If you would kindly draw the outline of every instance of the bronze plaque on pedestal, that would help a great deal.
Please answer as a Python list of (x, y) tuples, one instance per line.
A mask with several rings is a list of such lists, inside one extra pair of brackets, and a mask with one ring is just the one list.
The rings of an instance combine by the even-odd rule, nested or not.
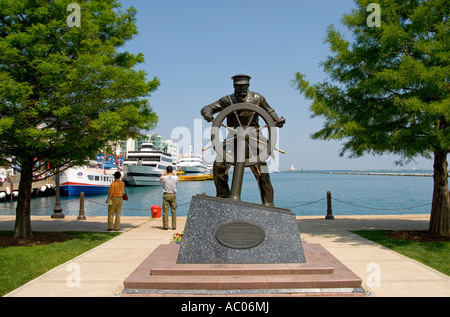
[(247, 249), (252, 248), (257, 246), (263, 242), (265, 238), (265, 231), (260, 227), (256, 225), (249, 222), (238, 221), (234, 221), (222, 225), (218, 228), (215, 235), (218, 242), (224, 246), (229, 248), (236, 249)]

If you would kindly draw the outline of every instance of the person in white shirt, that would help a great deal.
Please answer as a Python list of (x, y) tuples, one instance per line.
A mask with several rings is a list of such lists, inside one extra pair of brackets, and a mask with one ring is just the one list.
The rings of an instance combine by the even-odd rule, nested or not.
[(177, 206), (176, 195), (176, 190), (177, 192), (176, 186), (180, 179), (176, 176), (176, 172), (173, 170), (172, 166), (168, 166), (162, 175), (159, 179), (159, 181), (163, 186), (163, 221), (163, 230), (168, 230), (168, 215), (169, 207), (170, 205), (171, 214), (172, 230), (176, 230), (176, 210)]

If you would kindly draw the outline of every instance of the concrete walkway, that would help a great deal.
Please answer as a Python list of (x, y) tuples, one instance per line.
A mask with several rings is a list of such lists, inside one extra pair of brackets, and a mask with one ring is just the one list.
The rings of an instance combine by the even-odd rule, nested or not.
[(336, 216), (334, 220), (327, 220), (315, 217), (303, 217), (298, 221), (301, 234), (308, 242), (320, 244), (363, 280), (363, 287), (366, 292), (370, 292), (370, 296), (387, 297), (450, 297), (450, 277), (423, 264), (379, 245), (350, 232), (350, 230), (428, 230), (429, 215), (397, 215), (395, 216)]
[[(425, 230), (428, 225), (429, 215), (401, 215), (399, 216), (336, 216), (334, 220), (326, 220), (322, 217), (297, 217), (300, 232), (303, 238), (309, 243), (319, 243), (363, 280), (363, 287), (370, 296), (394, 297), (415, 296), (439, 296), (450, 297), (450, 277), (408, 258), (351, 233), (349, 230), (367, 230), (382, 229), (405, 230)], [(55, 268), (4, 296), (7, 297), (58, 297), (62, 296), (81, 297), (108, 297), (119, 296), (123, 288), (123, 282), (150, 253), (161, 244), (166, 244), (170, 242), (174, 233), (183, 230), (186, 217), (178, 217), (177, 230), (162, 230), (162, 220), (145, 217), (122, 217), (122, 234), (99, 246)], [(52, 219), (47, 216), (33, 216), (32, 221), (33, 231), (106, 231), (106, 217), (89, 217), (84, 221), (78, 221), (75, 216), (62, 219)], [(14, 230), (14, 216), (0, 216), (0, 230)]]

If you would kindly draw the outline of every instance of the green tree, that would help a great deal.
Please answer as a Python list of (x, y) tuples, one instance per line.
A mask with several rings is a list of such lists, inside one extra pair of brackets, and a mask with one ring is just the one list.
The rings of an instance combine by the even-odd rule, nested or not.
[(449, 3), (445, 0), (377, 0), (381, 10), (380, 27), (370, 27), (374, 13), (366, 11), (372, 0), (357, 0), (352, 12), (343, 16), (342, 22), (350, 32), (352, 41), (347, 41), (344, 35), (332, 26), (328, 27), (326, 40), (332, 53), (321, 65), (330, 78), (321, 83), (310, 84), (302, 73), (297, 73), (294, 83), (299, 91), (312, 101), (310, 108), (313, 117), (323, 117), (325, 121), (322, 129), (312, 135), (312, 139), (335, 140), (345, 140), (340, 155), (350, 152), (350, 157), (359, 157), (366, 154), (380, 155), (386, 153), (401, 155), (400, 163), (408, 162), (419, 156), (430, 158), (434, 157), (434, 186), (429, 231), (435, 234), (450, 235), (450, 220), (447, 155), (450, 150), (450, 122), (449, 77), (450, 73)]
[(49, 165), (51, 171), (71, 165), (83, 165), (87, 157), (92, 157), (109, 142), (139, 135), (142, 129), (150, 129), (157, 123), (157, 117), (150, 106), (148, 96), (160, 86), (157, 77), (148, 82), (145, 72), (134, 69), (135, 65), (143, 62), (143, 55), (118, 50), (138, 32), (135, 23), (136, 10), (132, 8), (123, 11), (117, 0), (77, 0), (80, 12), (68, 6), (71, 0), (0, 0), (0, 158), (14, 157), (20, 169), (19, 197), (16, 213), (15, 237), (31, 237), (30, 204), (32, 182), (43, 176), (41, 166), (45, 171)]

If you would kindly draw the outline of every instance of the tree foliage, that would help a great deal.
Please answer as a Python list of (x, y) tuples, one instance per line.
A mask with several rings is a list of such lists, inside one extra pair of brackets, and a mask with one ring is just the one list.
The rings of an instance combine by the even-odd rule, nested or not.
[(343, 16), (342, 21), (351, 33), (351, 41), (345, 39), (344, 35), (333, 26), (328, 27), (325, 41), (330, 47), (332, 53), (321, 65), (329, 77), (326, 81), (312, 85), (305, 78), (305, 74), (297, 73), (294, 82), (299, 91), (313, 101), (310, 107), (313, 117), (322, 117), (326, 119), (322, 129), (312, 135), (313, 139), (336, 140), (344, 140), (341, 156), (349, 151), (351, 157), (357, 157), (367, 154), (377, 154), (390, 153), (402, 156), (403, 162), (412, 160), (419, 155), (428, 158), (434, 157), (435, 182), (432, 212), (432, 216), (439, 214), (439, 234), (450, 234), (450, 214), (448, 198), (447, 162), (446, 157), (450, 150), (450, 88), (449, 77), (450, 73), (449, 2), (444, 0), (377, 0), (381, 10), (381, 27), (368, 27), (369, 13), (366, 8), (374, 1), (366, 0), (357, 0), (352, 12)]
[[(80, 27), (70, 27), (67, 19), (71, 12), (66, 9), (72, 1), (64, 0), (49, 1), (45, 0), (0, 0), (0, 158), (14, 157), (21, 170), (21, 182), (18, 194), (30, 192), (31, 177), (38, 178), (39, 174), (31, 172), (37, 165), (55, 167), (83, 164), (87, 157), (93, 157), (109, 142), (137, 136), (142, 129), (150, 129), (157, 123), (157, 117), (149, 104), (148, 97), (160, 85), (157, 78), (148, 81), (146, 72), (133, 68), (144, 61), (143, 55), (120, 51), (125, 42), (137, 34), (136, 11), (133, 7), (124, 11), (116, 0), (89, 0), (77, 1), (80, 7)], [(17, 216), (29, 212), (28, 193), (19, 198)]]

